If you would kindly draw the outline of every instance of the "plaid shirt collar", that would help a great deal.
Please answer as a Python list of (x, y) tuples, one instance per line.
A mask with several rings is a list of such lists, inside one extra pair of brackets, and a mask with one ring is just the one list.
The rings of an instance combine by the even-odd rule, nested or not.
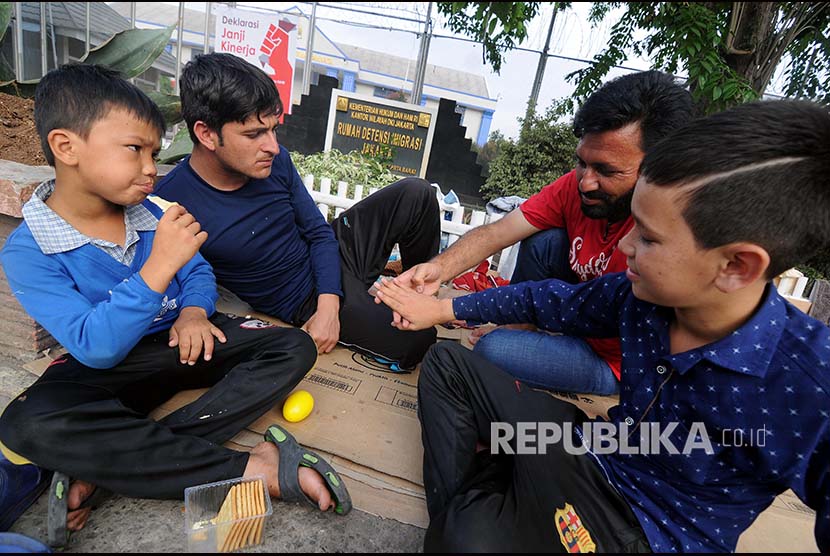
[[(35, 190), (31, 198), (22, 209), (23, 216), (35, 240), (45, 255), (64, 252), (75, 249), (94, 240), (79, 232), (44, 203), (53, 193), (55, 185), (54, 180), (49, 180), (40, 184)], [(131, 231), (150, 231), (155, 230), (158, 223), (157, 219), (147, 208), (139, 204), (125, 208), (125, 223), (128, 237)]]

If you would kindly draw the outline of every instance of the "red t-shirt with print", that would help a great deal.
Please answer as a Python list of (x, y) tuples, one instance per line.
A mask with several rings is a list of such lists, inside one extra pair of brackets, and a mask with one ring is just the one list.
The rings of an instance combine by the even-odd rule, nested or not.
[[(526, 220), (533, 226), (542, 230), (558, 227), (565, 227), (570, 242), (569, 253), (569, 265), (582, 282), (607, 274), (627, 270), (626, 256), (616, 247), (618, 243), (633, 227), (633, 217), (611, 224), (607, 220), (587, 218), (582, 211), (575, 170), (571, 171), (547, 186), (523, 203), (520, 208)], [(587, 342), (597, 354), (605, 360), (619, 380), (621, 368), (621, 351), (619, 338), (585, 338)]]

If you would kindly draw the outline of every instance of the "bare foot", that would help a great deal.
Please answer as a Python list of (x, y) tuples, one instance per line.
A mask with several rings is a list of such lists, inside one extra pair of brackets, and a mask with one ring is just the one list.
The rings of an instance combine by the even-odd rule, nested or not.
[[(249, 460), (243, 475), (245, 477), (257, 475), (262, 475), (266, 477), (269, 493), (272, 497), (279, 498), (280, 494), (278, 469), (279, 465), (279, 450), (273, 442), (262, 442), (251, 450)], [(301, 489), (308, 496), (317, 503), (320, 510), (325, 511), (333, 508), (335, 504), (327, 487), (322, 477), (314, 470), (306, 467), (300, 466), (298, 470), (298, 477)]]
[(71, 531), (77, 531), (82, 529), (85, 525), (91, 513), (91, 508), (87, 508), (77, 509), (94, 491), (96, 487), (90, 483), (79, 480), (75, 480), (70, 484), (67, 502), (67, 529)]

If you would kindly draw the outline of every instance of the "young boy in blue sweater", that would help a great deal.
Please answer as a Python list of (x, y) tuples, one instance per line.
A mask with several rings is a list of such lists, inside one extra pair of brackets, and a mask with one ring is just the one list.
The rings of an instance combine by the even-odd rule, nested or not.
[[(438, 344), (425, 357), (419, 383), (419, 414), (423, 425), (425, 486), (431, 522), (426, 538), (426, 550), (687, 551), (734, 551), (739, 536), (778, 494), (790, 489), (816, 513), (815, 537), (822, 552), (830, 548), (830, 330), (783, 300), (769, 280), (827, 245), (830, 234), (830, 114), (826, 108), (809, 102), (783, 101), (747, 104), (691, 124), (659, 143), (643, 160), (632, 203), (635, 227), (620, 243), (630, 270), (576, 286), (553, 280), (511, 286), (451, 300), (424, 297), (387, 282), (377, 296), (417, 328), (457, 318), (481, 322), (534, 322), (546, 330), (593, 337), (621, 336), (623, 356), (620, 405), (609, 411), (609, 423), (592, 422), (577, 408), (526, 387), (485, 360), (453, 343)], [(490, 453), (475, 453), (476, 442), (490, 444)]]
[[(70, 352), (52, 363), (40, 379), (8, 406), (0, 419), (0, 441), (5, 448), (47, 469), (58, 470), (76, 479), (68, 492), (68, 529), (81, 529), (90, 511), (77, 509), (97, 486), (123, 495), (152, 498), (182, 498), (185, 487), (246, 475), (265, 474), (271, 494), (279, 497), (278, 450), (273, 443), (261, 443), (249, 454), (223, 448), (222, 444), (275, 405), (294, 388), (316, 361), (316, 348), (308, 333), (215, 313), (216, 287), (212, 269), (197, 252), (208, 235), (184, 208), (173, 206), (163, 213), (145, 198), (153, 191), (156, 168), (154, 160), (165, 125), (160, 111), (144, 93), (109, 69), (89, 65), (69, 65), (49, 73), (40, 81), (35, 98), (35, 119), (46, 158), (55, 168), (55, 179), (41, 184), (23, 208), (24, 221), (9, 237), (0, 256), (13, 293), (28, 312)], [(181, 389), (212, 387), (201, 398), (156, 422), (147, 413)], [(304, 491), (326, 509), (332, 501), (322, 479), (312, 469), (302, 468), (298, 479)]]

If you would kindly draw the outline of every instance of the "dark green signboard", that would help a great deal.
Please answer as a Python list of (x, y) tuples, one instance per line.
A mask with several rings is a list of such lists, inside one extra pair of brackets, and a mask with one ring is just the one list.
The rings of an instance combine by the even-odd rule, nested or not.
[(435, 109), (372, 97), (338, 90), (333, 90), (329, 116), (325, 150), (336, 149), (342, 152), (357, 151), (389, 160), (388, 167), (394, 173), (406, 176), (424, 176), (434, 131)]

